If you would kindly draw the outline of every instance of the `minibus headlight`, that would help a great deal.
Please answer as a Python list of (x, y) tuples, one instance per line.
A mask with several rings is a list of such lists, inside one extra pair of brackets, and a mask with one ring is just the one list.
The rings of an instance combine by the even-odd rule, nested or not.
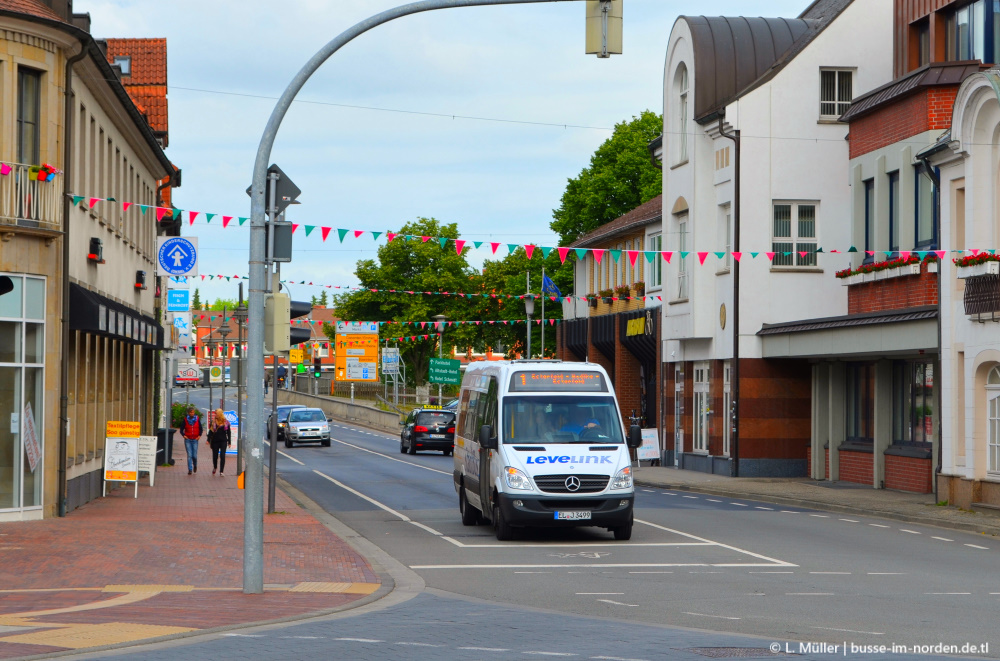
[(526, 474), (520, 470), (513, 467), (506, 467), (506, 482), (508, 486), (513, 489), (524, 490), (531, 490), (532, 488), (530, 481)]
[(632, 482), (631, 467), (625, 467), (615, 475), (612, 484), (612, 489), (621, 489), (632, 488)]

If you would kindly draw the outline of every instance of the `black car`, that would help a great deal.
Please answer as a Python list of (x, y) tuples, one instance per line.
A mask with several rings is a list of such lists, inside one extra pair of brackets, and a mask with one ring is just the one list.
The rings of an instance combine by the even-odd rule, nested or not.
[[(277, 441), (282, 443), (285, 439), (285, 435), (284, 431), (287, 424), (287, 419), (290, 411), (296, 409), (307, 408), (300, 405), (280, 405), (275, 410), (277, 417)], [(273, 413), (268, 416), (266, 427), (266, 436), (269, 441)]]
[(446, 455), (452, 455), (454, 448), (455, 426), (456, 415), (452, 411), (437, 409), (415, 409), (408, 416), (406, 420), (400, 423), (403, 427), (400, 438), (400, 452), (414, 454), (419, 450), (430, 450), (441, 451)]

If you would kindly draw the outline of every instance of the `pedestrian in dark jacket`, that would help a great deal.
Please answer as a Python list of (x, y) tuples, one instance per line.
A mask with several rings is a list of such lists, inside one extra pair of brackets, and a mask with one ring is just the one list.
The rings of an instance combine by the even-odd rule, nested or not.
[(227, 449), (231, 446), (231, 431), (229, 423), (226, 419), (223, 410), (220, 408), (215, 411), (211, 418), (210, 427), (208, 435), (208, 442), (212, 450), (213, 472), (213, 476), (218, 469), (220, 476), (224, 476), (224, 470), (226, 454)]
[(203, 431), (201, 422), (196, 409), (190, 406), (188, 413), (183, 422), (181, 431), (184, 439), (188, 462), (188, 474), (197, 473), (197, 459), (198, 443)]

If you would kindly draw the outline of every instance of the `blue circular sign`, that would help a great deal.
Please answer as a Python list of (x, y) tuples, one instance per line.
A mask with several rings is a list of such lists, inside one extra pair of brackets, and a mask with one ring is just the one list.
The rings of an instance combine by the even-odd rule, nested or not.
[(182, 237), (173, 237), (163, 242), (158, 253), (158, 261), (162, 272), (175, 276), (188, 274), (195, 268), (197, 261), (197, 251), (192, 242)]

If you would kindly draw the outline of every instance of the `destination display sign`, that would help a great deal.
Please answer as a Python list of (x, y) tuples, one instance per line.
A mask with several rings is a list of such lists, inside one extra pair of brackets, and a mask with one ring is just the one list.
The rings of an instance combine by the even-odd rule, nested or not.
[(608, 391), (603, 375), (598, 372), (574, 372), (541, 371), (537, 372), (519, 372), (512, 375), (509, 391), (514, 392), (604, 392)]

